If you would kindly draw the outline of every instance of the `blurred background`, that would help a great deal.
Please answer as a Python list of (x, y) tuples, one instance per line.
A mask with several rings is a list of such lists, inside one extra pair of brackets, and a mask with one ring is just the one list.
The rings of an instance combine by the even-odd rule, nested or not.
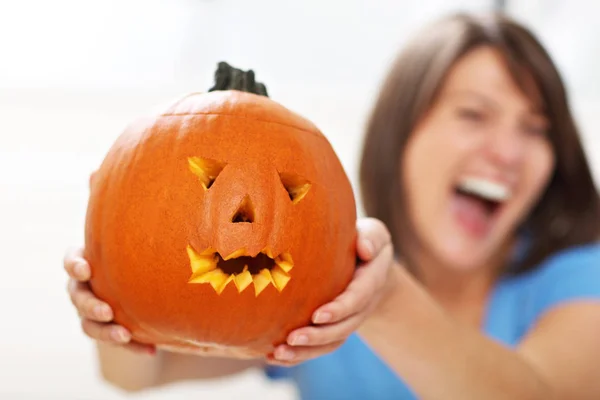
[[(399, 48), (423, 24), (454, 10), (486, 11), (499, 7), (533, 29), (551, 51), (567, 82), (573, 107), (597, 178), (600, 174), (600, 26), (600, 2), (581, 0), (422, 0), (418, 2), (405, 0), (103, 0), (21, 0), (17, 2), (0, 0), (0, 311), (3, 316), (0, 333), (0, 399), (119, 400), (127, 396), (103, 383), (98, 375), (93, 344), (80, 332), (79, 321), (65, 291), (67, 279), (61, 264), (66, 247), (82, 244), (89, 173), (100, 164), (110, 145), (132, 119), (187, 92), (205, 90), (211, 86), (216, 62), (224, 60), (241, 69), (254, 69), (258, 80), (266, 83), (271, 97), (314, 121), (329, 138), (357, 189), (358, 158), (364, 125), (382, 79)], [(251, 372), (223, 381), (180, 385), (134, 396), (143, 399), (237, 398), (294, 399), (294, 391), (284, 383), (270, 383), (258, 373)]]

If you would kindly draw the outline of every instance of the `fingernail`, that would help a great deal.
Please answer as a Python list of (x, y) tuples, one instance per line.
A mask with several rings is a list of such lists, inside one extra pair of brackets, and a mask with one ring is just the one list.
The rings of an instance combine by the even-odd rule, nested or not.
[(130, 336), (125, 330), (121, 329), (114, 329), (111, 334), (116, 341), (125, 343), (129, 341), (130, 337)]
[(295, 357), (295, 353), (292, 351), (288, 349), (285, 349), (278, 352), (276, 358), (280, 360), (290, 360), (294, 358)]
[(290, 344), (295, 346), (304, 345), (308, 344), (308, 337), (305, 335), (300, 335), (293, 337)]
[(74, 266), (74, 270), (75, 274), (79, 277), (84, 277), (87, 271), (87, 267), (86, 265), (82, 263), (79, 263)]
[(104, 319), (110, 319), (111, 315), (111, 311), (109, 307), (105, 305), (98, 305), (94, 307), (94, 312), (97, 317)]
[(364, 246), (367, 251), (369, 256), (373, 256), (374, 252), (374, 247), (373, 243), (369, 240), (365, 239), (363, 242)]
[(331, 313), (327, 312), (317, 312), (313, 319), (315, 323), (324, 323), (330, 321), (332, 317)]

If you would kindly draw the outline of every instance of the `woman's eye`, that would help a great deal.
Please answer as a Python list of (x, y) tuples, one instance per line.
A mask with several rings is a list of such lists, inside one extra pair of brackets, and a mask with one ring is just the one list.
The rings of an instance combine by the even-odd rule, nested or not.
[(538, 137), (547, 137), (549, 133), (550, 126), (547, 120), (542, 118), (528, 118), (521, 121), (520, 126), (521, 129), (525, 134)]
[(458, 116), (462, 119), (473, 121), (482, 121), (485, 117), (483, 113), (477, 110), (469, 108), (459, 108), (457, 112)]
[(544, 136), (544, 137), (548, 135), (548, 131), (546, 127), (545, 126), (533, 125), (527, 125), (524, 127), (524, 131), (528, 134), (538, 136)]

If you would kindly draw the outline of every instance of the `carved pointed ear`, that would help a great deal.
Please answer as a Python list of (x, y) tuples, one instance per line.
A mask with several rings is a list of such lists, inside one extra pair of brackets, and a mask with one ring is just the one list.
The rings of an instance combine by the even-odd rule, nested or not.
[(215, 160), (198, 157), (188, 157), (188, 166), (191, 172), (195, 174), (199, 179), (201, 184), (205, 190), (208, 190), (213, 184), (218, 176), (226, 165), (226, 163), (220, 162)]
[(302, 200), (306, 195), (309, 191), (311, 187), (311, 183), (304, 178), (296, 174), (292, 173), (280, 172), (279, 174), (281, 182), (283, 186), (287, 192), (293, 204), (296, 204)]

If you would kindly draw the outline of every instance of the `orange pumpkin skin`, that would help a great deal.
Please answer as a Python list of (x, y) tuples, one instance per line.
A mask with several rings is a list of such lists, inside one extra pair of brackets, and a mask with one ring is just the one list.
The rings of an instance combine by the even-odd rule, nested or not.
[[(134, 122), (116, 141), (92, 180), (85, 229), (85, 253), (93, 272), (90, 284), (95, 294), (113, 307), (116, 321), (131, 330), (135, 340), (170, 347), (208, 349), (225, 347), (256, 356), (270, 353), (293, 329), (310, 324), (312, 313), (320, 306), (333, 299), (345, 289), (355, 272), (356, 206), (351, 185), (340, 162), (326, 138), (311, 122), (266, 97), (234, 90), (188, 95), (160, 115)], [(269, 283), (258, 295), (254, 282), (241, 291), (231, 280), (219, 294), (211, 283), (194, 282), (190, 250), (224, 257), (237, 251), (248, 259), (255, 256), (288, 257), (292, 264), (284, 288)], [(194, 160), (207, 160), (221, 169), (207, 169), (217, 177), (208, 181), (194, 171)], [(299, 201), (292, 202), (289, 189), (305, 194)]]

